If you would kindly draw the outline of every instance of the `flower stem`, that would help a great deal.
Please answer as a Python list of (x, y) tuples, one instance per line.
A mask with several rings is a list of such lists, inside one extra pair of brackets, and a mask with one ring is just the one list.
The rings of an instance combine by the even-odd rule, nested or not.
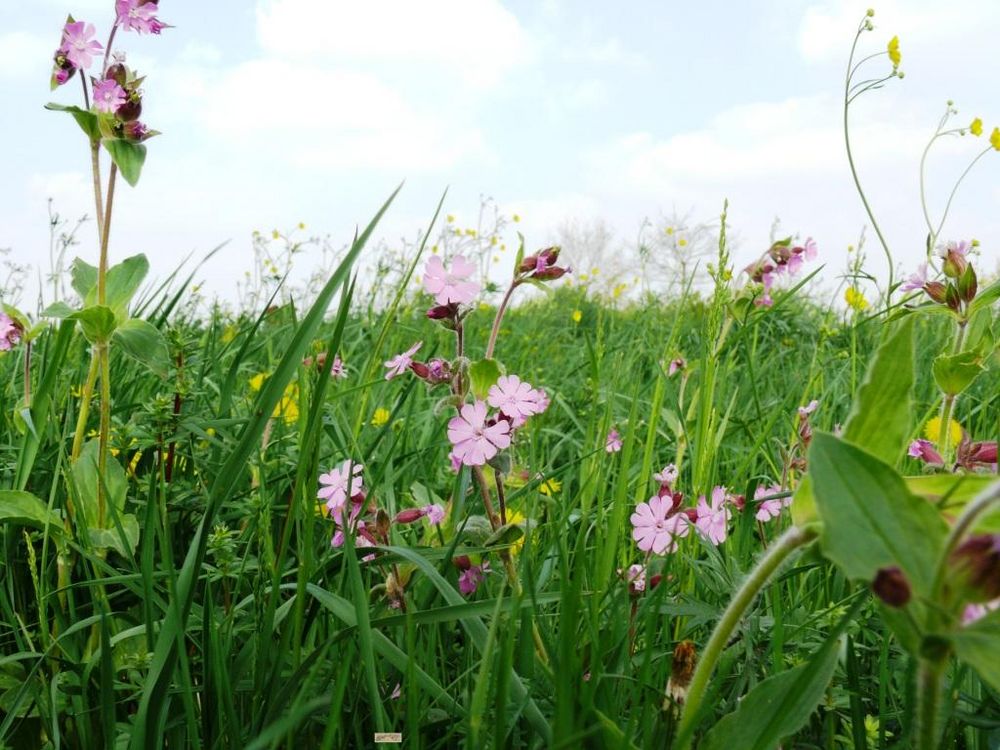
[[(943, 464), (946, 468), (951, 462), (952, 455), (951, 434), (950, 427), (954, 405), (957, 395), (944, 393), (943, 397), (938, 438), (938, 448), (943, 460)], [(966, 324), (963, 320), (958, 322), (952, 352), (954, 354), (960, 354), (963, 348), (966, 334)]]
[(936, 743), (938, 731), (938, 718), (941, 687), (941, 679), (948, 660), (921, 658), (919, 663), (916, 696), (917, 703), (916, 718), (916, 742), (915, 747), (919, 750), (933, 750), (937, 747)]
[(715, 628), (694, 672), (679, 724), (675, 749), (686, 750), (690, 747), (706, 689), (717, 662), (737, 625), (756, 596), (773, 574), (793, 551), (813, 541), (819, 535), (814, 525), (803, 528), (793, 526), (784, 533), (768, 550), (733, 597)]
[(492, 359), (502, 320), (505, 314), (514, 290), (519, 286), (520, 282), (515, 280), (508, 289), (504, 296), (498, 309), (493, 323), (489, 340), (485, 356), (486, 359)]

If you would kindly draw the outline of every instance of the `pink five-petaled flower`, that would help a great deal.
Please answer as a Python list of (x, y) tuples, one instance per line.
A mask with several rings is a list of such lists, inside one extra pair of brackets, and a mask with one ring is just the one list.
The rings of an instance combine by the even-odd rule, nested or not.
[(678, 470), (675, 464), (672, 463), (665, 466), (660, 472), (653, 475), (653, 479), (661, 484), (670, 487), (676, 482), (678, 475)]
[(919, 265), (917, 271), (909, 276), (907, 281), (901, 286), (901, 291), (906, 292), (921, 289), (928, 283), (928, 265), (925, 263)]
[(113, 79), (107, 79), (93, 83), (93, 107), (99, 112), (114, 114), (120, 107), (126, 103), (126, 91)]
[(626, 580), (633, 591), (639, 593), (643, 592), (646, 587), (646, 570), (644, 566), (640, 564), (632, 564), (626, 572)]
[(20, 325), (12, 318), (3, 312), (0, 312), (0, 351), (8, 351), (18, 344), (22, 335), (22, 331)]
[(385, 376), (386, 381), (404, 373), (409, 368), (413, 361), (412, 356), (419, 350), (422, 345), (422, 341), (418, 341), (411, 348), (387, 361), (384, 364), (388, 371)]
[(467, 595), (473, 594), (485, 577), (485, 573), (489, 571), (489, 565), (488, 561), (483, 561), (482, 565), (471, 565), (462, 572), (459, 577), (459, 588), (462, 594)]
[(935, 465), (943, 465), (943, 458), (930, 441), (923, 439), (916, 439), (909, 445), (908, 452), (909, 456), (920, 460), (925, 463)]
[(732, 514), (727, 506), (727, 495), (725, 487), (717, 486), (711, 491), (711, 503), (707, 501), (705, 496), (701, 496), (696, 509), (697, 517), (695, 524), (701, 534), (717, 546), (726, 540), (727, 534), (727, 524)]
[(428, 262), (423, 281), (425, 290), (431, 294), (435, 295), (436, 302), (440, 305), (446, 305), (451, 303), (468, 304), (473, 300), (480, 290), (480, 285), (467, 279), (476, 272), (476, 267), (462, 256), (455, 256), (452, 260), (451, 271), (446, 270), (440, 256), (432, 256)]
[(438, 525), (444, 520), (445, 512), (441, 505), (437, 504), (430, 504), (422, 508), (423, 513), (431, 524)]
[(116, 24), (127, 31), (134, 31), (140, 34), (150, 33), (159, 34), (165, 25), (155, 17), (158, 10), (158, 3), (151, 0), (116, 0), (116, 11), (117, 15)]
[(677, 539), (687, 536), (690, 529), (687, 518), (683, 513), (675, 513), (674, 504), (671, 497), (661, 497), (657, 495), (643, 503), (639, 503), (630, 518), (633, 528), (632, 536), (641, 551), (657, 554), (677, 551)]
[(808, 237), (805, 242), (803, 248), (806, 260), (815, 260), (818, 255), (818, 247), (816, 242), (812, 237)]
[(97, 55), (103, 51), (103, 46), (97, 41), (93, 39), (96, 33), (95, 27), (91, 24), (80, 21), (66, 24), (63, 30), (61, 45), (59, 50), (73, 66), (79, 69), (86, 69), (93, 63), (93, 56)]
[(613, 428), (608, 434), (606, 438), (605, 450), (609, 453), (615, 453), (621, 451), (623, 444), (619, 432)]
[(517, 375), (502, 375), (488, 391), (487, 401), (490, 406), (497, 408), (500, 412), (513, 420), (516, 425), (523, 424), (527, 418), (541, 412), (544, 408), (540, 402), (537, 391), (529, 384), (520, 380)]
[(322, 485), (317, 494), (317, 498), (326, 500), (326, 506), (332, 515), (343, 507), (349, 497), (352, 498), (359, 494), (363, 491), (363, 478), (361, 474), (363, 470), (363, 464), (347, 460), (337, 467), (319, 477), (319, 483)]
[(510, 434), (510, 423), (502, 419), (493, 424), (487, 425), (487, 404), (477, 399), (474, 404), (465, 404), (460, 411), (460, 415), (451, 419), (448, 424), (448, 437), (454, 448), (454, 454), (461, 463), (468, 466), (481, 466), (503, 449), (509, 447), (511, 441)]
[(781, 499), (783, 498), (760, 499), (768, 496), (778, 494), (783, 491), (779, 484), (770, 486), (758, 486), (755, 492), (754, 499), (758, 503), (755, 518), (761, 522), (766, 522), (779, 516), (782, 508), (789, 504), (790, 498)]

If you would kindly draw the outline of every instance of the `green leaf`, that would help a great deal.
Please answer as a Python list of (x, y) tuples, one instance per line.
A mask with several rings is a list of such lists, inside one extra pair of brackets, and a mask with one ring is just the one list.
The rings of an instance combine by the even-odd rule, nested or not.
[(502, 526), (498, 529), (486, 539), (484, 546), (488, 547), (501, 546), (507, 546), (515, 543), (524, 536), (524, 529), (518, 524), (513, 524), (509, 523)]
[(958, 658), (974, 668), (981, 678), (995, 690), (1000, 691), (1000, 649), (996, 648), (1000, 640), (1000, 613), (994, 613), (958, 630), (950, 637)]
[(962, 393), (985, 369), (980, 362), (978, 353), (974, 351), (966, 351), (953, 355), (940, 355), (933, 361), (933, 373), (935, 381), (940, 389), (945, 393), (952, 396)]
[(130, 186), (135, 187), (139, 179), (145, 161), (147, 150), (144, 145), (116, 138), (104, 138), (103, 144), (126, 181)]
[[(124, 318), (124, 313), (136, 292), (149, 271), (149, 264), (145, 255), (139, 254), (128, 258), (108, 269), (106, 279), (106, 305), (114, 309), (120, 318)], [(88, 303), (96, 301), (96, 294), (93, 300), (88, 299)]]
[(130, 557), (134, 552), (139, 540), (140, 531), (138, 521), (134, 514), (124, 514), (119, 517), (122, 533), (119, 533), (118, 527), (106, 528), (91, 528), (87, 530), (88, 536), (91, 546), (97, 549), (112, 549), (124, 557)]
[(67, 319), (78, 321), (85, 336), (91, 343), (107, 343), (116, 327), (116, 316), (111, 308), (101, 305), (93, 305), (68, 315)]
[(41, 317), (60, 319), (64, 319), (69, 317), (77, 311), (64, 302), (57, 301), (45, 308), (41, 313)]
[[(933, 474), (921, 476), (903, 477), (910, 491), (935, 505), (949, 522), (954, 520), (971, 500), (995, 481), (995, 476), (987, 474)], [(1000, 533), (1000, 509), (985, 512), (978, 518), (972, 530), (978, 533)]]
[(982, 309), (987, 308), (1000, 299), (1000, 279), (999, 279), (980, 291), (975, 298), (969, 303), (968, 312), (970, 316)]
[[(111, 506), (121, 515), (124, 509), (127, 492), (127, 478), (123, 468), (114, 457), (109, 456), (103, 478), (98, 471), (99, 442), (96, 438), (86, 443), (80, 455), (73, 464), (71, 470), (75, 491), (77, 524), (90, 530), (99, 529), (116, 531)], [(102, 481), (106, 492), (106, 502), (103, 523), (99, 522), (98, 483)]]
[(55, 536), (62, 536), (64, 531), (62, 519), (56, 511), (51, 511), (43, 501), (28, 492), (13, 490), (0, 490), (0, 525), (7, 524), (22, 526), (28, 526), (48, 531)]
[(89, 264), (77, 256), (74, 260), (71, 266), (71, 285), (82, 301), (86, 301), (92, 290), (96, 288), (98, 277), (98, 268)]
[(154, 326), (146, 321), (138, 319), (128, 319), (121, 323), (114, 332), (112, 337), (115, 344), (120, 346), (122, 351), (161, 377), (166, 377), (169, 363), (169, 352), (166, 340), (160, 331)]
[(848, 577), (871, 582), (880, 568), (898, 566), (907, 577), (914, 591), (925, 596), (930, 594), (936, 561), (942, 548), (947, 526), (933, 506), (912, 494), (893, 468), (857, 447), (826, 433), (818, 432), (814, 437), (809, 456), (813, 487), (819, 516), (824, 525), (821, 542), (825, 554), (843, 569)]
[(76, 106), (68, 106), (55, 103), (50, 103), (45, 105), (46, 110), (65, 112), (71, 114), (79, 126), (92, 142), (100, 139), (100, 131), (97, 115), (93, 113)]
[[(867, 372), (865, 379), (853, 404), (844, 428), (844, 438), (887, 463), (896, 464), (910, 435), (911, 415), (911, 395), (914, 383), (913, 350), (913, 318), (909, 317), (898, 323), (880, 346)], [(811, 479), (808, 475), (799, 486), (792, 504), (792, 516), (796, 524), (802, 526), (816, 519), (816, 511)]]
[(469, 368), (469, 372), (473, 394), (480, 399), (485, 399), (489, 390), (497, 381), (503, 373), (499, 364), (495, 359), (483, 359), (472, 363)]

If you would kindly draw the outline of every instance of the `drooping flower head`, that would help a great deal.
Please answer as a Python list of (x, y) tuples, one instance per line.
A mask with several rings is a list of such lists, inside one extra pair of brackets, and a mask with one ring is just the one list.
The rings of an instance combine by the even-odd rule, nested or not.
[(894, 72), (898, 68), (901, 62), (900, 42), (898, 36), (893, 36), (887, 44), (887, 52), (893, 67)]
[(452, 303), (465, 304), (472, 302), (480, 290), (480, 285), (468, 279), (476, 272), (476, 267), (462, 256), (457, 256), (452, 259), (451, 270), (446, 269), (440, 257), (435, 255), (431, 257), (427, 264), (423, 281), (425, 290), (434, 296), (438, 305), (447, 305)]
[(677, 357), (670, 361), (668, 368), (668, 376), (672, 377), (678, 372), (684, 370), (687, 364), (685, 359), (682, 357)]
[(487, 420), (487, 404), (478, 400), (471, 404), (465, 404), (460, 411), (460, 415), (450, 419), (448, 426), (448, 437), (453, 446), (453, 452), (458, 460), (465, 466), (481, 466), (511, 444), (510, 423), (505, 420), (498, 420), (489, 424)]
[(731, 512), (728, 507), (728, 501), (726, 488), (722, 486), (716, 486), (711, 493), (711, 502), (707, 501), (705, 496), (701, 496), (696, 509), (697, 517), (695, 524), (699, 532), (716, 546), (724, 542), (727, 536), (727, 524), (731, 517)]
[(928, 282), (928, 265), (925, 263), (919, 265), (917, 271), (909, 276), (907, 280), (900, 289), (904, 292), (922, 289)]
[(422, 345), (422, 341), (418, 341), (406, 351), (383, 363), (388, 370), (385, 376), (385, 380), (389, 380), (406, 372), (413, 362), (412, 356), (419, 350)]

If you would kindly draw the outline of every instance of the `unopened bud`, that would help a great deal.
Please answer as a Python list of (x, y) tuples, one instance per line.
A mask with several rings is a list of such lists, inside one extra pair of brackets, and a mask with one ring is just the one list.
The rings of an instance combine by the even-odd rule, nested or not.
[(975, 601), (990, 601), (1000, 597), (1000, 534), (978, 534), (970, 537), (957, 548), (952, 555), (953, 564), (964, 579), (968, 589)]
[(925, 284), (923, 289), (932, 300), (940, 304), (946, 303), (946, 287), (944, 283), (937, 281), (930, 281)]
[(968, 265), (968, 262), (964, 254), (955, 249), (949, 249), (946, 254), (943, 265), (943, 273), (950, 278), (957, 279), (963, 275)]
[[(672, 659), (671, 672), (667, 688), (667, 694), (674, 703), (680, 705), (685, 702), (697, 662), (697, 657), (694, 643), (688, 639), (680, 642), (675, 648)], [(669, 708), (669, 703), (665, 702), (664, 709)]]
[(125, 87), (127, 80), (128, 72), (126, 66), (120, 62), (116, 62), (108, 67), (105, 73), (105, 79), (113, 79), (120, 86)]
[(422, 509), (410, 508), (399, 512), (393, 521), (393, 523), (400, 524), (410, 524), (420, 520), (425, 515)]
[(976, 296), (978, 289), (978, 282), (977, 277), (972, 265), (968, 264), (958, 281), (958, 292), (963, 301), (967, 303), (972, 301)]
[(899, 567), (887, 567), (879, 570), (872, 584), (872, 590), (880, 600), (888, 606), (895, 608), (904, 607), (910, 600), (912, 594), (910, 584)]

